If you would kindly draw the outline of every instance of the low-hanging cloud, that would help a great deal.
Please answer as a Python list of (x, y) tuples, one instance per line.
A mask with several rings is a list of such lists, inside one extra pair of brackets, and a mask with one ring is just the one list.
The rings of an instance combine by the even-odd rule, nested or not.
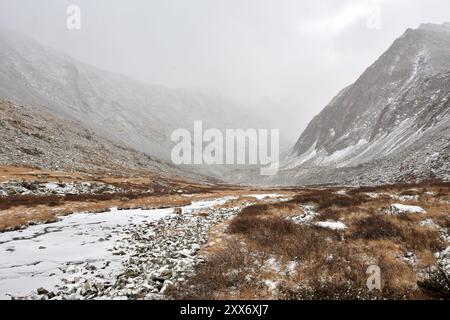
[[(240, 101), (244, 107), (269, 114), (275, 128), (280, 125), (294, 141), (312, 117), (319, 112), (338, 91), (352, 82), (398, 37), (409, 27), (415, 27), (424, 22), (440, 23), (450, 20), (450, 2), (446, 0), (326, 0), (322, 1), (278, 0), (135, 0), (131, 1), (113, 0), (0, 0), (0, 22), (7, 27), (27, 34), (44, 43), (63, 50), (80, 60), (114, 72), (119, 72), (148, 83), (176, 87), (193, 87), (210, 88)], [(82, 28), (75, 31), (66, 29), (67, 6), (74, 4), (81, 8)]]

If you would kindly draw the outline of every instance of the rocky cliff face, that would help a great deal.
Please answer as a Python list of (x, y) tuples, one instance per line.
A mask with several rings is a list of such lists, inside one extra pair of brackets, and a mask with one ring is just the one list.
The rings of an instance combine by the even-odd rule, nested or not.
[[(320, 114), (313, 119), (301, 136), (291, 152), (283, 161), (283, 168), (288, 171), (293, 170), (297, 172), (297, 181), (310, 181), (309, 172), (313, 172), (318, 182), (325, 183), (329, 180), (335, 182), (352, 180), (352, 171), (356, 175), (353, 180), (357, 181), (361, 175), (366, 176), (361, 181), (377, 180), (387, 182), (394, 180), (421, 177), (449, 178), (449, 171), (450, 85), (450, 24), (438, 25), (426, 24), (415, 30), (409, 29), (371, 66), (362, 75), (355, 83), (341, 91)], [(364, 172), (356, 171), (364, 166)]]

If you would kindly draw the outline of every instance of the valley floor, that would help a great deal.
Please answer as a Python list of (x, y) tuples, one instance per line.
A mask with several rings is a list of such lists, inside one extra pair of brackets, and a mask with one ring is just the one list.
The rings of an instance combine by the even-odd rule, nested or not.
[[(368, 188), (332, 188), (256, 189), (209, 185), (137, 175), (132, 177), (115, 177), (92, 174), (47, 172), (31, 168), (3, 167), (0, 171), (0, 232), (0, 299), (381, 299), (449, 299), (450, 292), (450, 184), (425, 184), (413, 186), (391, 186)], [(370, 291), (367, 286), (368, 266), (378, 266), (381, 277), (381, 288)]]

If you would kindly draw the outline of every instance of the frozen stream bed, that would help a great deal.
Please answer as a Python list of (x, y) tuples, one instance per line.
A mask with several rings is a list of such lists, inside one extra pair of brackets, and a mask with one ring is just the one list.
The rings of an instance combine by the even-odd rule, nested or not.
[[(206, 240), (207, 232), (211, 226), (228, 218), (239, 211), (238, 208), (212, 210), (208, 217), (201, 217), (195, 214), (198, 210), (205, 210), (224, 203), (234, 197), (227, 197), (218, 199), (194, 202), (190, 205), (183, 207), (183, 215), (174, 214), (174, 208), (147, 210), (118, 210), (114, 208), (105, 213), (79, 213), (63, 217), (56, 223), (31, 226), (23, 230), (0, 233), (0, 299), (23, 298), (33, 299), (132, 298), (143, 298), (152, 299), (161, 298), (167, 288), (188, 275), (199, 261), (195, 254)], [(37, 295), (37, 288), (46, 288), (42, 291)]]

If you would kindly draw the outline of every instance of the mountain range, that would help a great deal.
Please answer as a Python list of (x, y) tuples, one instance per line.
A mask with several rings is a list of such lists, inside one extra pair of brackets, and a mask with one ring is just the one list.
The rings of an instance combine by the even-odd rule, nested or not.
[[(311, 121), (294, 146), (281, 160), (281, 172), (276, 176), (265, 178), (258, 176), (258, 170), (241, 169), (232, 171), (202, 168), (200, 172), (220, 177), (227, 182), (250, 184), (295, 185), (326, 184), (376, 184), (430, 180), (450, 180), (450, 23), (440, 25), (425, 24), (416, 29), (409, 29), (373, 64), (351, 85), (345, 88)], [(146, 155), (168, 161), (173, 144), (170, 140), (171, 132), (178, 128), (191, 128), (195, 120), (202, 120), (205, 126), (222, 129), (267, 127), (267, 123), (244, 112), (238, 104), (222, 96), (205, 90), (189, 89), (176, 89), (144, 84), (121, 75), (108, 72), (78, 61), (62, 52), (49, 48), (26, 36), (2, 29), (0, 33), (0, 98), (10, 101), (9, 108), (13, 105), (41, 106), (52, 115), (76, 122), (79, 126), (92, 131), (102, 139)]]
[(103, 137), (149, 155), (165, 160), (170, 160), (170, 153), (174, 144), (170, 139), (172, 131), (179, 128), (192, 129), (195, 120), (202, 120), (205, 128), (250, 128), (267, 127), (267, 121), (252, 114), (230, 99), (209, 90), (198, 89), (168, 88), (162, 86), (145, 84), (122, 75), (109, 72), (81, 62), (60, 51), (44, 45), (27, 36), (4, 28), (0, 32), (0, 97), (18, 104), (43, 107), (60, 116), (77, 121), (83, 126), (93, 130)]
[(55, 115), (44, 108), (16, 105), (8, 101), (0, 100), (0, 147), (2, 151), (0, 155), (0, 165), (31, 166), (54, 171), (77, 172), (100, 176), (143, 176), (152, 177), (161, 184), (174, 179), (181, 181), (197, 181), (205, 184), (220, 182), (209, 177), (191, 173), (168, 163), (129, 148), (124, 145), (110, 141), (98, 135), (92, 130), (82, 127), (79, 123)]

